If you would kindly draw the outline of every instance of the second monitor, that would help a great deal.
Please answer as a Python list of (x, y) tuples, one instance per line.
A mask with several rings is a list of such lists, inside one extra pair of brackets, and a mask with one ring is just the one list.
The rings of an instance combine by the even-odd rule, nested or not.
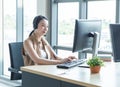
[(88, 50), (92, 51), (93, 56), (96, 56), (97, 55), (100, 39), (101, 31), (101, 27), (102, 23), (101, 20), (94, 20), (80, 19), (76, 19), (75, 24), (74, 38), (73, 45), (73, 52), (81, 52), (88, 51)]

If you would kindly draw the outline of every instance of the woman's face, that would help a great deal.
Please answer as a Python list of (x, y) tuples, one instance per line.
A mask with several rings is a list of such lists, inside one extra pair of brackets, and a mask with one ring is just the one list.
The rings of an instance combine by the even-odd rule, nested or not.
[(41, 36), (46, 34), (48, 30), (48, 20), (44, 19), (40, 21), (38, 25), (37, 31)]

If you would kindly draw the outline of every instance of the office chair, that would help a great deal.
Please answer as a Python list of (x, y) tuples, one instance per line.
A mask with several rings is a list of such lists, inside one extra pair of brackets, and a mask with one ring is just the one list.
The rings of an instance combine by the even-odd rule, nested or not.
[(21, 73), (23, 72), (20, 71), (20, 67), (24, 65), (23, 58), (22, 59), (22, 54), (21, 53), (23, 52), (21, 52), (23, 44), (23, 42), (11, 42), (13, 43), (9, 43), (9, 47), (10, 57), (11, 67), (8, 68), (8, 69), (11, 73), (10, 79), (13, 80), (20, 80), (22, 78), (22, 74)]

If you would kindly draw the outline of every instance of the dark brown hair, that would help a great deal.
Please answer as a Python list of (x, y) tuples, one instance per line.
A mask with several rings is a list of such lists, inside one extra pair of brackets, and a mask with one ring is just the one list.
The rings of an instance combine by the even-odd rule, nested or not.
[(48, 20), (45, 16), (39, 15), (37, 16), (33, 19), (33, 29), (29, 35), (30, 37), (36, 28), (37, 29), (39, 22), (44, 19), (47, 20)]

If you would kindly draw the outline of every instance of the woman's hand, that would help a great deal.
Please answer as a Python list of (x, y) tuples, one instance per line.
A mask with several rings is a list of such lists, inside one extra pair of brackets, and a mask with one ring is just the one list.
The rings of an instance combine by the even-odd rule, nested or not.
[(68, 57), (60, 60), (60, 63), (70, 62), (74, 59), (78, 59), (74, 56), (68, 56)]
[(68, 57), (71, 61), (75, 59), (78, 59), (74, 56), (68, 56)]

